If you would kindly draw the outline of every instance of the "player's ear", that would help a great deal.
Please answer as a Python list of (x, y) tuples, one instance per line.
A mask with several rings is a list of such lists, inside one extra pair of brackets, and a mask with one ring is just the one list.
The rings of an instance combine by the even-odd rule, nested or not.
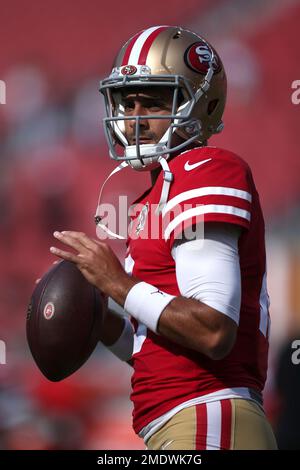
[(176, 129), (172, 136), (171, 142), (172, 146), (173, 147), (174, 147), (181, 144), (182, 143), (186, 140), (183, 135), (180, 135), (180, 130), (178, 129)]

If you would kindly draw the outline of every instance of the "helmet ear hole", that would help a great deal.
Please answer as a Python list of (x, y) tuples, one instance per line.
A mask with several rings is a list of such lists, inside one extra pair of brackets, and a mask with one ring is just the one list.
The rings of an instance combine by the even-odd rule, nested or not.
[(178, 92), (178, 106), (180, 106), (185, 100), (184, 94), (183, 93), (181, 89), (179, 89)]
[(219, 102), (219, 100), (217, 99), (213, 99), (215, 100), (211, 100), (208, 104), (207, 111), (208, 115), (211, 115), (215, 110)]

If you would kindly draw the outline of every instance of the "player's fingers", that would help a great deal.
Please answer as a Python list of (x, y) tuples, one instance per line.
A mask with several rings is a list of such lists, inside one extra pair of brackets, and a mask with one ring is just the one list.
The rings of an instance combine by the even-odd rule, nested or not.
[(50, 248), (50, 252), (55, 255), (65, 260), (73, 262), (77, 264), (81, 259), (76, 255), (72, 253), (61, 250), (55, 247), (51, 246)]
[(69, 233), (71, 232), (61, 232), (55, 231), (53, 235), (57, 239), (63, 243), (75, 249), (80, 252), (87, 249), (87, 247), (77, 238), (76, 238)]
[(41, 278), (39, 278), (35, 280), (35, 284), (38, 284), (40, 282)]
[(85, 234), (86, 233), (81, 232), (71, 231), (63, 231), (62, 234), (65, 234), (70, 236), (79, 241), (87, 248), (93, 251), (97, 248), (97, 242), (96, 242)]

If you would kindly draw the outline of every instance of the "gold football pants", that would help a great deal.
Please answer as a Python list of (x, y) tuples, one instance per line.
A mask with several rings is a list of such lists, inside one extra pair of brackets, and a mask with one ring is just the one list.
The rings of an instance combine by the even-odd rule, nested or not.
[(147, 441), (147, 449), (152, 450), (256, 450), (272, 450), (277, 449), (276, 441), (271, 427), (262, 409), (254, 401), (234, 398), (216, 401), (209, 403), (200, 404), (183, 409), (175, 415)]

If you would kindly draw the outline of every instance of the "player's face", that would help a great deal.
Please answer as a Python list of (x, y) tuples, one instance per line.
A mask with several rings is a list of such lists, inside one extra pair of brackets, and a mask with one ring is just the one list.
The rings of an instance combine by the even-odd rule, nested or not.
[[(141, 115), (145, 116), (152, 115), (171, 115), (173, 99), (173, 91), (165, 87), (160, 87), (146, 88), (142, 89), (132, 89), (125, 94), (124, 92), (122, 103), (125, 110), (125, 116), (134, 116)], [(140, 121), (140, 144), (154, 144), (159, 142), (171, 124), (171, 120), (167, 119), (148, 119), (146, 117)], [(125, 120), (125, 134), (130, 146), (136, 144), (136, 120)]]

